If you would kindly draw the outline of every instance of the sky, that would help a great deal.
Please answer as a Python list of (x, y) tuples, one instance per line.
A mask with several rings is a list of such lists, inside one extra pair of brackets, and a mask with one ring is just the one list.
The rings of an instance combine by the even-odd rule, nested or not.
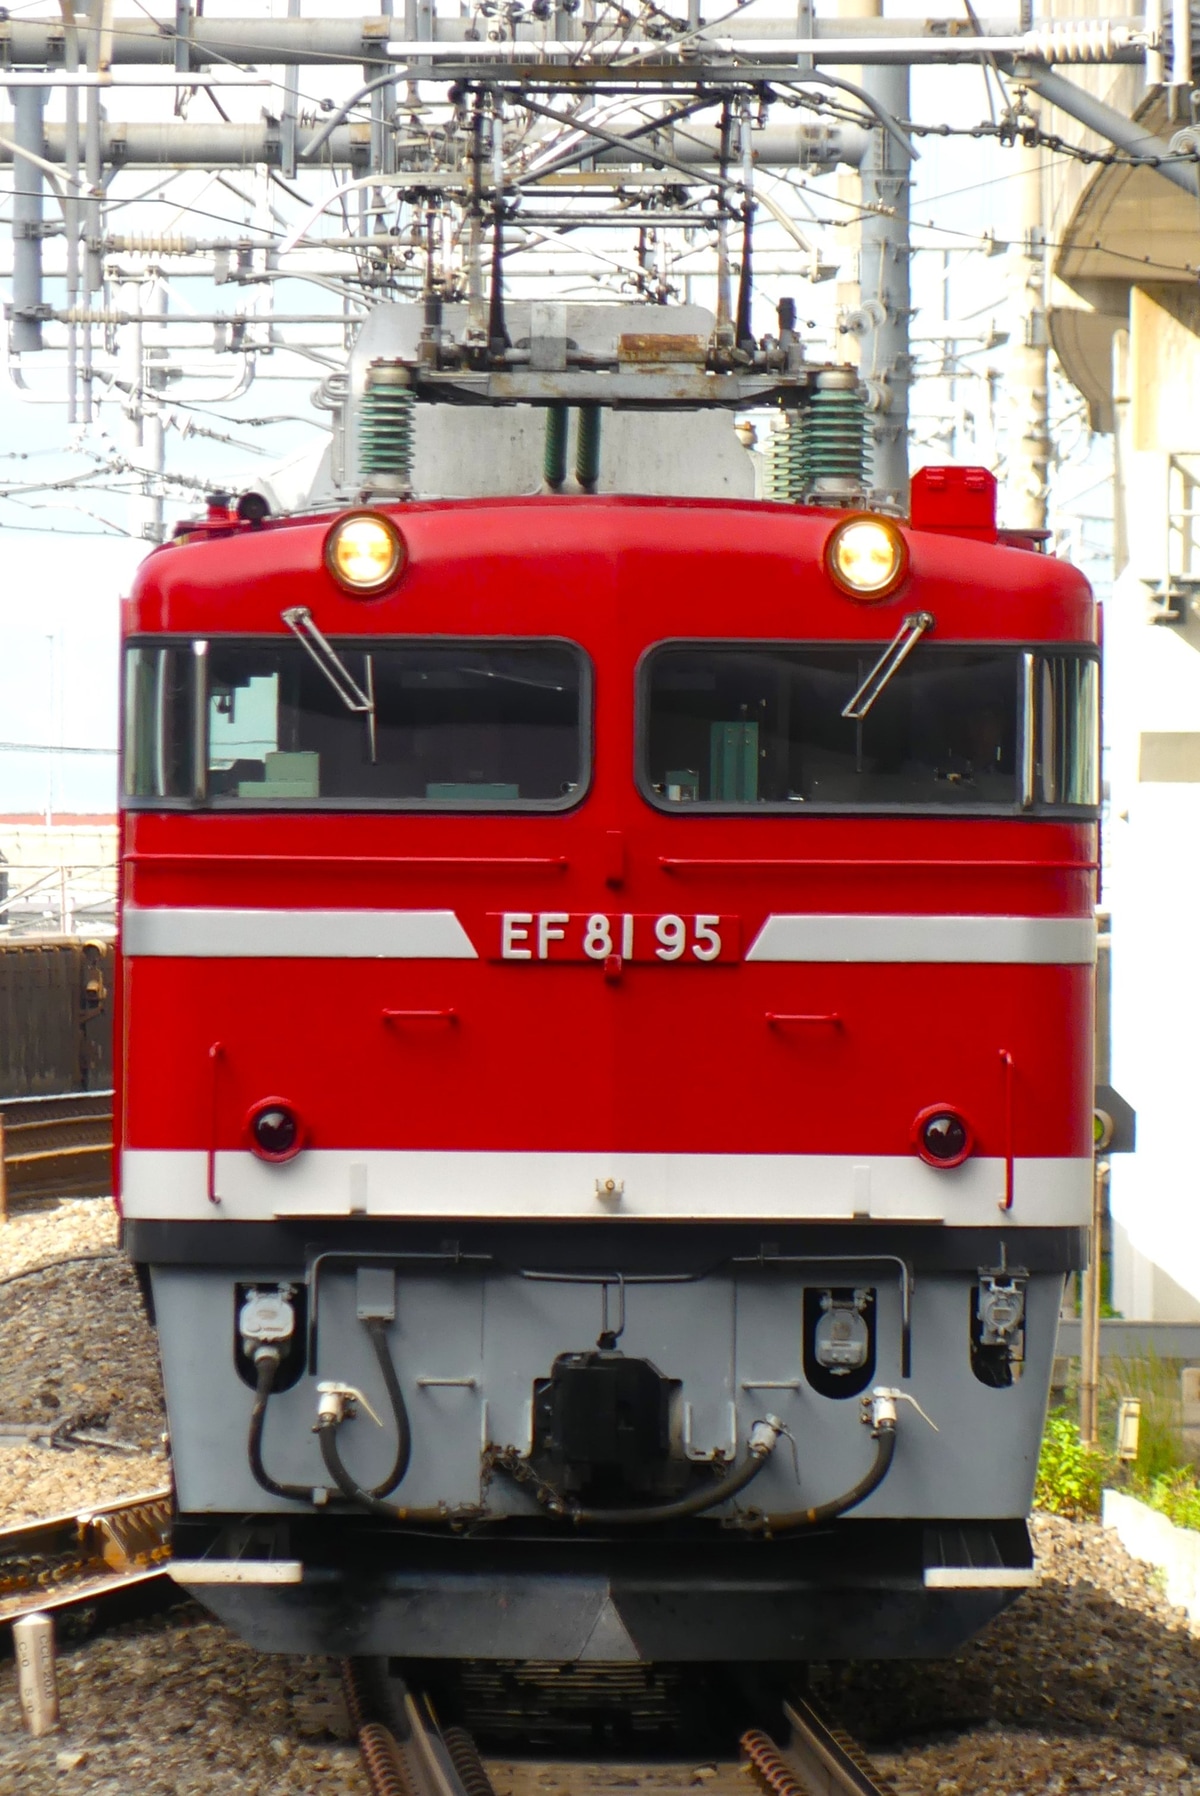
[[(19, 539), (6, 528), (0, 533), (0, 813), (110, 812), (115, 809), (119, 601), (145, 548), (126, 540), (37, 533)], [(56, 742), (111, 752), (49, 755), (17, 750), (11, 745)]]
[[(72, 452), (62, 397), (61, 358), (24, 362), (32, 393), (22, 398), (6, 380), (0, 393), (0, 514), (0, 813), (110, 811), (115, 807), (118, 601), (147, 545), (125, 535), (140, 519), (118, 492), (20, 492), (21, 485), (78, 474), (92, 454), (99, 489), (122, 486), (103, 459), (129, 443), (117, 406), (102, 407), (100, 428)], [(1004, 240), (1012, 228), (1016, 164), (993, 140), (923, 138), (915, 171), (914, 333), (921, 337), (939, 329), (949, 279), (949, 311), (981, 334), (1005, 320), (1003, 262), (982, 253), (985, 232)], [(317, 444), (322, 420), (310, 396), (325, 367), (263, 357), (248, 392), (218, 404), (211, 378), (185, 378), (168, 390), (168, 466), (197, 483), (168, 508), (168, 522), (200, 509), (204, 485), (242, 490), (282, 461)], [(994, 378), (961, 378), (956, 397), (957, 436), (948, 438), (949, 390), (945, 381), (927, 377), (914, 389), (914, 461), (988, 459), (994, 450), (988, 415), (1003, 374), (1003, 347), (969, 356), (966, 367)], [(157, 200), (160, 184), (144, 172), (119, 178), (112, 191), (146, 193), (147, 201), (120, 214), (122, 230), (226, 231), (255, 213), (202, 175)], [(1063, 441), (1072, 443), (1073, 465), (1059, 473), (1058, 494), (1065, 518), (1074, 490), (1097, 489), (1073, 508), (1096, 516), (1078, 531), (1076, 545), (1103, 574), (1106, 451), (1078, 426), (1078, 399), (1060, 383), (1055, 394)], [(968, 125), (990, 116), (991, 106), (980, 69), (915, 69), (911, 88), (914, 119)], [(813, 183), (794, 215), (805, 232), (815, 229), (826, 259), (847, 263), (851, 235), (835, 223), (813, 227), (808, 211), (833, 222), (849, 216), (830, 178)], [(831, 279), (797, 293), (801, 316), (814, 319), (814, 353), (839, 357), (835, 282)], [(172, 309), (225, 309), (230, 294), (209, 284), (178, 280), (172, 290)], [(111, 116), (170, 116), (170, 96), (119, 91), (108, 102)], [(279, 310), (311, 310), (319, 297), (311, 286), (288, 280), (276, 291)], [(755, 323), (767, 329), (773, 300), (795, 282), (762, 277)], [(961, 15), (958, 5), (906, 3), (886, 7), (891, 16)], [(338, 87), (326, 70), (301, 70), (302, 100)], [(261, 89), (227, 96), (231, 109), (252, 117), (265, 101)], [(282, 13), (285, 7), (215, 0), (207, 11)], [(931, 376), (941, 358), (939, 343), (918, 345), (921, 370)], [(53, 744), (108, 753), (48, 754), (20, 745)], [(358, 15), (364, 8), (333, 0), (320, 10)], [(9, 132), (10, 110), (0, 96), (0, 135)], [(37, 0), (12, 12), (41, 15), (47, 7)], [(188, 116), (211, 117), (202, 94)], [(172, 218), (181, 192), (193, 210)], [(217, 366), (197, 349), (197, 372)], [(772, 0), (761, 0), (760, 13), (781, 10)], [(235, 439), (222, 444), (204, 430)]]

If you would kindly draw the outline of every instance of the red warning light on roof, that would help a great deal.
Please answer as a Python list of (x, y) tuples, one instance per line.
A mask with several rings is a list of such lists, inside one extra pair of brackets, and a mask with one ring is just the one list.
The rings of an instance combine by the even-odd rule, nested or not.
[(998, 540), (997, 523), (997, 481), (989, 470), (980, 467), (938, 466), (921, 468), (912, 478), (910, 492), (911, 527), (916, 530), (927, 530), (994, 543)]

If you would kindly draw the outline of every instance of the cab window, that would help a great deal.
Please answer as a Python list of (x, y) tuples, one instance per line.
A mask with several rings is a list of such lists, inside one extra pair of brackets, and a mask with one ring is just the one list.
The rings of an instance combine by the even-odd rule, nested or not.
[(588, 779), (589, 669), (581, 649), (567, 642), (490, 640), (336, 643), (316, 635), (304, 640), (219, 640), (181, 645), (134, 645), (128, 650), (124, 773), (126, 801), (175, 800), (233, 809), (346, 805), (463, 811), (569, 807), (580, 800)]
[(881, 656), (875, 645), (670, 644), (651, 651), (642, 668), (641, 708), (642, 791), (656, 806), (746, 811), (865, 809), (932, 812), (1090, 809), (1097, 803), (1097, 667), (1093, 658), (1069, 652), (1030, 656), (1010, 647), (949, 647), (922, 641), (887, 680), (863, 716), (845, 715)]

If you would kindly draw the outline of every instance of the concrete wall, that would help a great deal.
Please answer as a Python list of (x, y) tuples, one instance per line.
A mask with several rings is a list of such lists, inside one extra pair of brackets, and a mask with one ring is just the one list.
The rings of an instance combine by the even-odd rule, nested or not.
[[(1112, 1082), (1139, 1112), (1137, 1153), (1114, 1157), (1110, 1190), (1114, 1224), (1114, 1303), (1125, 1315), (1166, 1320), (1193, 1319), (1200, 1311), (1200, 959), (1194, 947), (1192, 920), (1200, 904), (1200, 620), (1192, 613), (1193, 592), (1200, 592), (1200, 559), (1187, 551), (1177, 530), (1171, 548), (1174, 622), (1156, 621), (1156, 585), (1168, 571), (1168, 509), (1183, 499), (1178, 457), (1200, 456), (1200, 410), (1181, 403), (1200, 381), (1200, 320), (1156, 291), (1131, 290), (1129, 332), (1119, 340), (1115, 415), (1119, 475), (1117, 495), (1126, 560), (1106, 609), (1106, 739), (1108, 743), (1107, 903), (1112, 915)], [(1180, 576), (1196, 573), (1195, 589)]]

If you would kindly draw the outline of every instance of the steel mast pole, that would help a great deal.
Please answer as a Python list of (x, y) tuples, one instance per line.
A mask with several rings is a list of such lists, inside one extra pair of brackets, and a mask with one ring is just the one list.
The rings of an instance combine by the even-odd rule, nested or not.
[[(880, 502), (904, 511), (908, 507), (908, 472), (909, 392), (912, 370), (909, 336), (911, 313), (910, 158), (889, 132), (877, 127), (870, 132), (861, 167), (862, 206), (860, 266), (860, 308), (857, 323), (862, 342), (860, 368), (869, 393), (869, 421), (873, 452), (872, 482)], [(862, 85), (894, 118), (909, 118), (910, 71), (907, 65), (875, 64), (862, 68)]]
[[(42, 326), (37, 314), (43, 302), (43, 203), (45, 178), (39, 166), (22, 157), (14, 157), (12, 223), (13, 249), (11, 350), (15, 356), (42, 349)], [(15, 89), (11, 96), (14, 109), (14, 143), (39, 158), (43, 157), (43, 114), (46, 92), (40, 88)]]
[(1040, 148), (1013, 150), (1021, 158), (1019, 238), (1009, 250), (1009, 286), (1016, 327), (1010, 340), (1006, 384), (1008, 403), (1007, 473), (1005, 483), (1005, 522), (1014, 527), (1045, 528), (1047, 515), (1049, 446), (1048, 421), (1048, 341), (1045, 302), (1045, 236), (1043, 220), (1043, 163)]

